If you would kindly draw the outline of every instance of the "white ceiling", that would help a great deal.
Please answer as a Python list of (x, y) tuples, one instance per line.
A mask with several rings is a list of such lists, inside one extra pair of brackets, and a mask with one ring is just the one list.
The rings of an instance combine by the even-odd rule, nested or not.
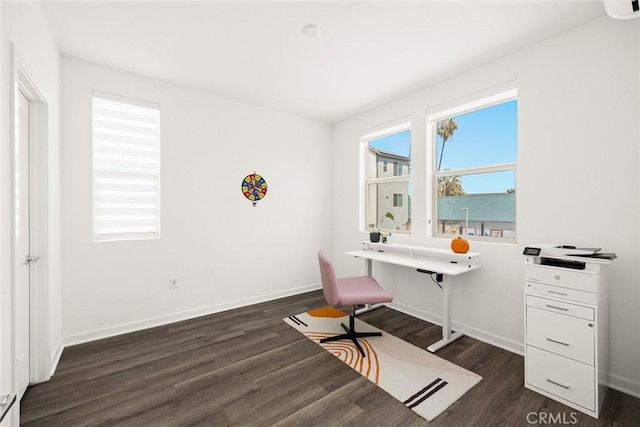
[[(321, 1), (250, 2), (244, 1), (138, 1), (44, 1), (43, 6), (61, 53), (66, 56), (78, 58), (181, 85), (331, 123), (336, 122), (523, 47), (604, 15), (602, 1), (511, 1), (506, 2), (414, 1)], [(322, 32), (316, 39), (303, 36), (301, 28), (310, 23), (318, 25)]]

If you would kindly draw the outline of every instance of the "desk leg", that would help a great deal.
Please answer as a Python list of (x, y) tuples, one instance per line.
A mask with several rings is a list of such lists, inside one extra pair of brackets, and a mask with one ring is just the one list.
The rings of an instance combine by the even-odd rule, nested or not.
[(428, 350), (433, 353), (437, 351), (452, 342), (463, 336), (462, 332), (453, 332), (451, 329), (451, 287), (453, 278), (448, 277), (446, 281), (442, 282), (443, 289), (442, 292), (442, 332), (443, 338), (437, 342), (428, 347)]
[[(384, 305), (386, 304), (367, 304), (362, 308), (356, 310), (355, 312), (356, 316), (362, 313), (363, 313), (382, 307), (386, 306)], [(368, 276), (372, 276), (372, 260), (370, 259), (366, 259), (366, 268), (367, 274)]]

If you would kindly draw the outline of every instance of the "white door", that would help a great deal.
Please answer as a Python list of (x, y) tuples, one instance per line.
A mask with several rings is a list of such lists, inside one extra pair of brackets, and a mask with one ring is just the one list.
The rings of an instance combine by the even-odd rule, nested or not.
[(30, 244), (29, 179), (30, 103), (28, 99), (19, 91), (19, 105), (17, 121), (18, 136), (14, 153), (16, 166), (15, 175), (15, 241), (14, 255), (15, 286), (14, 290), (15, 300), (15, 348), (16, 390), (18, 400), (22, 397), (29, 383), (30, 365), (30, 350), (29, 346), (30, 338), (30, 327), (29, 323), (30, 313), (30, 262), (26, 261), (30, 254)]

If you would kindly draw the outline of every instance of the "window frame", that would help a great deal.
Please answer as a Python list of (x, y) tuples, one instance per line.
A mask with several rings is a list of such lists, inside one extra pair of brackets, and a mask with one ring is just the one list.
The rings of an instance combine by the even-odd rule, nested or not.
[[(476, 175), (486, 173), (509, 171), (513, 171), (517, 178), (517, 162), (499, 163), (489, 165), (442, 171), (438, 172), (436, 168), (437, 156), (437, 123), (442, 120), (481, 110), (515, 100), (518, 101), (518, 91), (514, 81), (485, 91), (432, 108), (427, 110), (427, 145), (431, 154), (431, 159), (429, 163), (428, 174), (431, 180), (431, 188), (432, 218), (428, 220), (431, 230), (431, 237), (438, 238), (450, 239), (455, 235), (438, 233), (438, 179), (447, 177)], [(516, 215), (516, 238), (500, 238), (488, 236), (463, 236), (468, 240), (515, 244), (517, 240), (517, 212)]]
[[(407, 116), (361, 132), (360, 141), (360, 161), (361, 193), (360, 201), (361, 211), (360, 229), (364, 232), (369, 232), (370, 228), (368, 222), (368, 212), (371, 201), (369, 196), (370, 192), (370, 185), (376, 185), (390, 183), (406, 182), (410, 184), (412, 180), (412, 168), (408, 168), (408, 175), (395, 176), (395, 170), (393, 176), (378, 178), (371, 178), (367, 175), (371, 167), (369, 157), (369, 142), (378, 139), (395, 134), (407, 131), (411, 132), (411, 144), (413, 144), (413, 135), (411, 119)], [(411, 231), (382, 227), (383, 231), (406, 235), (410, 235)], [(410, 150), (409, 157), (410, 165), (412, 161), (412, 150)], [(376, 222), (380, 219), (376, 217)]]
[[(151, 102), (94, 90), (91, 97), (92, 108), (91, 112), (92, 122), (92, 235), (92, 242), (96, 243), (101, 242), (110, 242), (136, 240), (147, 240), (160, 239), (161, 235), (161, 127), (162, 121), (160, 104)], [(97, 221), (99, 214), (97, 207), (97, 188), (99, 176), (97, 169), (97, 150), (96, 146), (97, 142), (96, 109), (96, 100), (124, 104), (129, 107), (157, 111), (157, 136), (154, 147), (156, 152), (157, 166), (153, 184), (156, 188), (157, 197), (155, 198), (157, 205), (154, 210), (154, 214), (157, 219), (156, 223), (157, 231), (139, 231), (115, 233), (99, 233), (97, 230)], [(106, 178), (106, 180), (126, 180), (126, 178)]]

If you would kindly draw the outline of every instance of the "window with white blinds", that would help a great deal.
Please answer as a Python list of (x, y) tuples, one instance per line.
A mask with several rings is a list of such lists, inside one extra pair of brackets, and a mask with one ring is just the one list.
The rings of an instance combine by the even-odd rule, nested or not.
[(160, 238), (160, 105), (102, 93), (93, 92), (93, 241), (103, 241)]

